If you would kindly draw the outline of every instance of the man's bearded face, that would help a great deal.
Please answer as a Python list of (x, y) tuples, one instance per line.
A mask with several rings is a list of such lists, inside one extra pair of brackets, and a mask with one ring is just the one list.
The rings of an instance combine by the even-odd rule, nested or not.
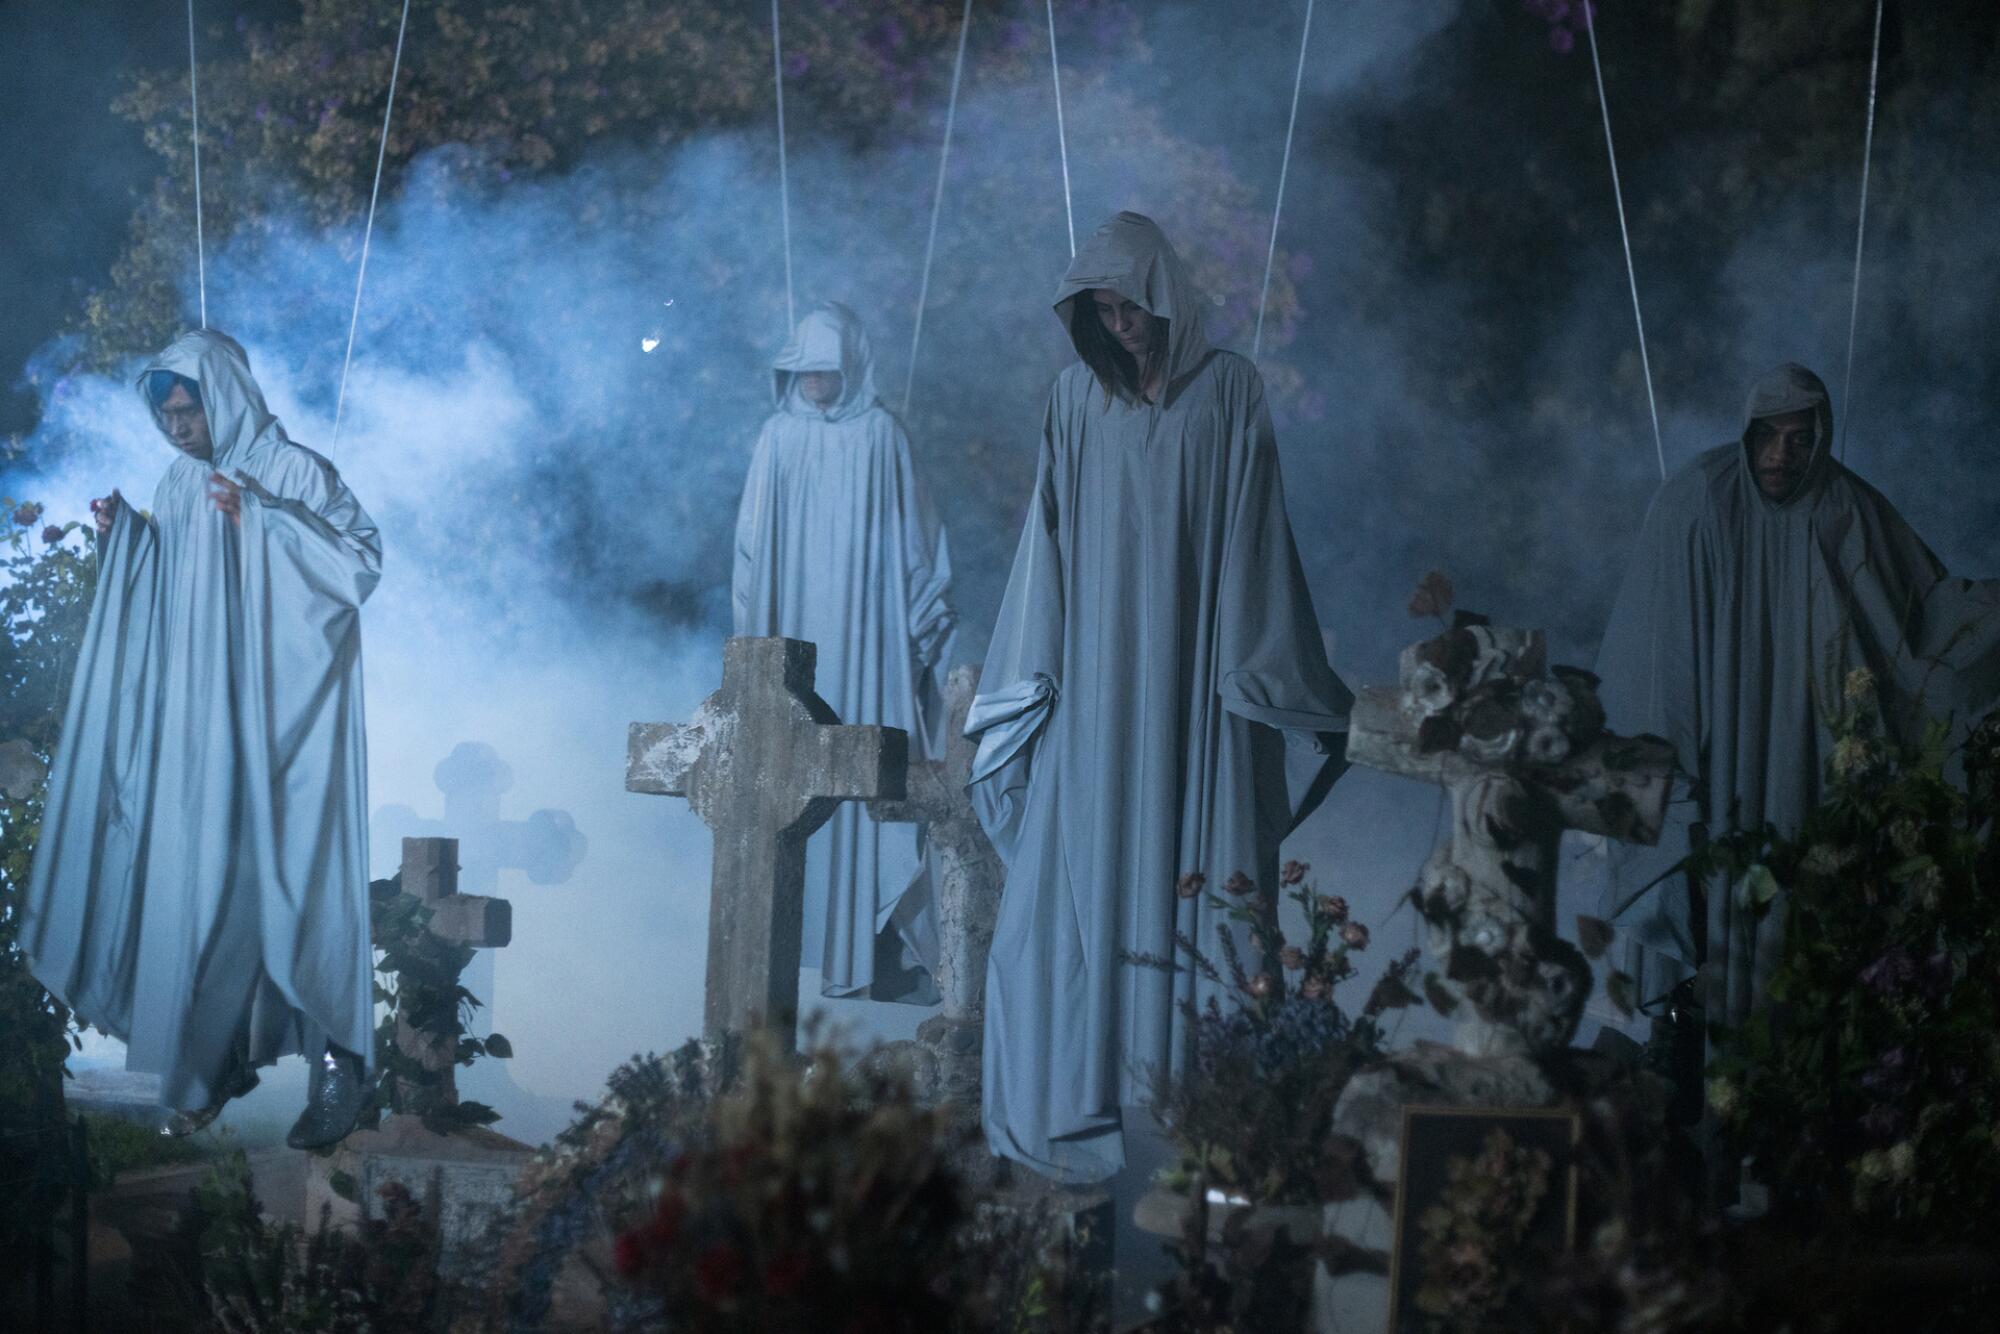
[(1815, 440), (1814, 413), (1802, 410), (1758, 419), (1753, 422), (1748, 436), (1752, 467), (1760, 490), (1769, 499), (1782, 500), (1794, 493), (1803, 479), (1812, 457)]

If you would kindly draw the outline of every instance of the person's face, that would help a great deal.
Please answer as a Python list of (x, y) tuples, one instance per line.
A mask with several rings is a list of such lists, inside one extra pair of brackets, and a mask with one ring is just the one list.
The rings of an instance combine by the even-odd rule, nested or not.
[(838, 401), (841, 390), (842, 378), (840, 372), (820, 370), (800, 372), (798, 376), (798, 383), (802, 395), (813, 406), (822, 410), (828, 409)]
[(1105, 330), (1112, 335), (1129, 354), (1143, 362), (1150, 346), (1154, 317), (1136, 303), (1112, 291), (1096, 288), (1093, 297), (1098, 317)]
[(164, 431), (175, 446), (193, 458), (207, 460), (213, 454), (210, 430), (202, 405), (181, 385), (176, 385), (157, 410), (158, 419)]
[(1812, 456), (1814, 441), (1814, 417), (1812, 412), (1803, 410), (1758, 419), (1752, 423), (1749, 435), (1751, 461), (1759, 488), (1768, 499), (1781, 500), (1791, 495), (1802, 480)]

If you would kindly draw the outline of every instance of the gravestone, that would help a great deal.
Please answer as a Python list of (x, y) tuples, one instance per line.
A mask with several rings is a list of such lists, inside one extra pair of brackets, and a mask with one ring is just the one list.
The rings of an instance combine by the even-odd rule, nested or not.
[(632, 792), (683, 797), (714, 833), (703, 1029), (710, 1041), (767, 1022), (790, 1050), (796, 1037), (806, 841), (842, 801), (904, 797), (909, 738), (900, 728), (845, 725), (813, 690), (816, 650), (812, 643), (774, 637), (733, 637), (725, 643), (723, 682), (686, 724), (633, 723), (629, 733), (626, 787)]
[(960, 665), (947, 674), (946, 687), (945, 753), (940, 760), (910, 763), (906, 796), (900, 800), (880, 799), (869, 802), (869, 816), (883, 823), (917, 823), (924, 826), (926, 871), (937, 917), (940, 955), (936, 979), (942, 1011), (920, 1024), (915, 1045), (927, 1052), (936, 1069), (917, 1072), (917, 1082), (929, 1096), (976, 1107), (978, 1103), (986, 968), (1006, 870), (979, 822), (966, 789), (977, 744), (962, 734), (982, 670), (976, 665)]
[[(467, 1126), (442, 1135), (428, 1128), (416, 1110), (392, 1112), (378, 1127), (356, 1130), (329, 1155), (313, 1155), (307, 1172), (307, 1218), (316, 1222), (324, 1206), (337, 1227), (380, 1216), (380, 1188), (393, 1180), (421, 1202), (435, 1202), (440, 1224), (440, 1273), (452, 1279), (472, 1277), (484, 1263), (481, 1240), (511, 1199), (514, 1184), (534, 1156), (530, 1147), (485, 1127)], [(511, 940), (511, 907), (505, 899), (460, 893), (456, 840), (444, 838), (405, 839), (400, 892), (423, 903), (431, 913), (426, 929), (443, 941), (477, 949), (503, 948)], [(437, 1080), (421, 1089), (425, 1106), (456, 1103), (456, 1034), (417, 1027), (400, 1016), (394, 1043)]]
[[(1584, 954), (1558, 934), (1555, 918), (1559, 841), (1565, 828), (1648, 845), (1660, 837), (1674, 764), (1673, 748), (1660, 738), (1610, 735), (1589, 672), (1547, 666), (1542, 632), (1473, 624), (1404, 650), (1398, 686), (1363, 689), (1352, 709), (1346, 754), (1351, 762), (1443, 786), (1452, 800), (1451, 832), (1424, 865), (1414, 891), (1432, 967), (1426, 990), (1459, 1021), (1451, 1045), (1420, 1042), (1351, 1079), (1334, 1112), (1335, 1131), (1359, 1141), (1376, 1182), (1398, 1181), (1403, 1108), (1414, 1105), (1505, 1108), (1547, 1107), (1560, 1100), (1543, 1064), (1571, 1043), (1593, 982)], [(1330, 1279), (1322, 1269), (1316, 1277), (1315, 1327), (1325, 1330), (1383, 1331), (1388, 1315), (1388, 1282), (1379, 1274), (1357, 1272)], [(1326, 1230), (1384, 1255), (1392, 1243), (1388, 1208), (1367, 1194), (1325, 1211)]]
[[(490, 744), (464, 740), (434, 767), (433, 780), (443, 799), (442, 818), (425, 818), (407, 804), (384, 805), (372, 815), (370, 825), (375, 864), (379, 867), (398, 855), (406, 837), (449, 837), (459, 841), (459, 890), (472, 895), (497, 895), (501, 871), (520, 871), (535, 885), (565, 884), (588, 853), (588, 842), (567, 810), (537, 809), (523, 819), (503, 819), (500, 804), (515, 782), (512, 768)], [(550, 1112), (567, 1121), (567, 1101), (539, 1098), (514, 1084), (504, 1063), (479, 1063), (464, 1073), (468, 1096), (506, 1110), (510, 1116)], [(467, 1025), (473, 1035), (484, 1037), (499, 1017), (494, 954), (481, 950), (466, 970), (463, 983), (483, 1004)]]

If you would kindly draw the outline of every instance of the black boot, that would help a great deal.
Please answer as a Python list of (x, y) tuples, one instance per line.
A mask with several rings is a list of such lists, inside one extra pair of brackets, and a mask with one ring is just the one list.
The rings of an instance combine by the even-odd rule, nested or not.
[(305, 1110), (287, 1135), (287, 1145), (300, 1150), (316, 1150), (336, 1145), (364, 1123), (371, 1126), (379, 1120), (376, 1082), (365, 1078), (361, 1057), (329, 1043), (325, 1052), (314, 1064)]

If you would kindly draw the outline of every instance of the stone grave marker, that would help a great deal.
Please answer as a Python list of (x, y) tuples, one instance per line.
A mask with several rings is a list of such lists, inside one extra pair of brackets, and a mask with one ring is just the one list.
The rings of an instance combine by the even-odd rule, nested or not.
[(703, 1030), (708, 1040), (768, 1022), (789, 1049), (796, 1037), (806, 841), (842, 801), (904, 797), (908, 735), (898, 728), (844, 725), (813, 689), (817, 650), (811, 643), (775, 637), (733, 637), (726, 642), (722, 684), (685, 724), (633, 723), (629, 732), (626, 787), (633, 792), (684, 797), (714, 833)]

